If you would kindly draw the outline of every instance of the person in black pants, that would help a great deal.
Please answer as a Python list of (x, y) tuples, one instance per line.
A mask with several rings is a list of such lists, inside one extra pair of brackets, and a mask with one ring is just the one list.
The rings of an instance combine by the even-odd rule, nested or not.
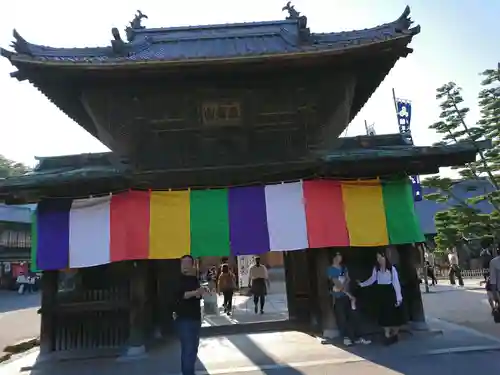
[(194, 260), (191, 256), (187, 255), (181, 258), (181, 271), (182, 273), (179, 284), (179, 288), (176, 294), (176, 301), (174, 311), (175, 324), (178, 332), (181, 346), (181, 369), (182, 375), (195, 375), (195, 365), (197, 357), (200, 339), (201, 321), (201, 306), (200, 301), (206, 291), (204, 288), (200, 287), (200, 283), (194, 267)]
[(221, 268), (221, 273), (218, 279), (218, 291), (222, 294), (224, 298), (223, 305), (224, 311), (227, 315), (231, 315), (232, 309), (232, 302), (234, 291), (236, 288), (236, 284), (235, 277), (229, 269), (229, 265), (225, 264)]
[(376, 260), (371, 277), (362, 282), (358, 282), (359, 286), (366, 287), (374, 285), (377, 300), (378, 314), (378, 324), (384, 328), (385, 342), (388, 345), (398, 342), (398, 338), (399, 328), (406, 323), (406, 318), (402, 305), (403, 299), (401, 286), (397, 269), (390, 262), (385, 251), (379, 251), (376, 256)]
[(432, 286), (438, 285), (437, 284), (437, 280), (435, 275), (433, 265), (432, 267), (429, 261), (427, 261), (425, 262), (425, 266), (426, 270), (428, 279), (431, 279)]
[(250, 267), (249, 272), (249, 286), (253, 295), (254, 307), (254, 311), (257, 315), (258, 311), (259, 303), (260, 301), (260, 313), (264, 314), (265, 298), (269, 284), (269, 281), (267, 269), (263, 264), (262, 266), (260, 257), (256, 257), (254, 265)]

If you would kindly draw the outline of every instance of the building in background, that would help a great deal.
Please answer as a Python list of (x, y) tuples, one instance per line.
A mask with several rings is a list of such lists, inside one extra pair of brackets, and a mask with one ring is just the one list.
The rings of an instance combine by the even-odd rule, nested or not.
[(14, 289), (16, 285), (16, 278), (21, 272), (28, 273), (29, 269), (31, 242), (31, 211), (30, 207), (24, 206), (12, 206), (0, 205), (0, 289)]
[[(419, 218), (422, 230), (426, 236), (433, 236), (436, 234), (436, 230), (434, 218), (437, 212), (444, 211), (450, 208), (450, 204), (439, 203), (425, 199), (425, 195), (438, 192), (435, 189), (424, 187), (423, 192), (424, 199), (415, 203), (416, 211)], [(493, 191), (493, 188), (490, 182), (486, 179), (479, 180), (468, 180), (457, 183), (454, 187), (453, 192), (455, 196), (462, 200), (485, 194)], [(492, 207), (488, 201), (482, 201), (474, 206), (484, 213), (489, 213), (492, 211)]]
[[(422, 230), (428, 240), (429, 244), (434, 244), (433, 238), (436, 234), (435, 217), (436, 213), (442, 211), (449, 209), (453, 201), (448, 204), (437, 202), (425, 199), (425, 195), (438, 192), (432, 188), (422, 187), (422, 193), (423, 199), (415, 202), (415, 206)], [(468, 180), (459, 182), (454, 185), (453, 194), (462, 201), (479, 195), (483, 195), (493, 191), (494, 189), (491, 184), (487, 179), (482, 179), (478, 180)], [(467, 246), (463, 246), (460, 251), (462, 255), (461, 259), (466, 267), (475, 268), (481, 267), (479, 259), (479, 252), (481, 248), (479, 241), (468, 241)], [(478, 209), (483, 213), (490, 213), (493, 208), (488, 201), (482, 201), (473, 206)]]

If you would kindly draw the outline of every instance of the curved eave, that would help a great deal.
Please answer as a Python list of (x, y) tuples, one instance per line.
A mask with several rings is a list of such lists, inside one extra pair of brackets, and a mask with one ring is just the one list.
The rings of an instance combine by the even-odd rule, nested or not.
[(117, 189), (136, 188), (140, 189), (157, 188), (171, 188), (206, 187), (241, 185), (251, 185), (257, 181), (274, 182), (293, 179), (303, 179), (315, 177), (345, 177), (356, 175), (363, 177), (386, 176), (404, 173), (410, 174), (425, 174), (436, 173), (440, 166), (462, 165), (475, 159), (477, 152), (491, 147), (491, 141), (486, 140), (475, 143), (465, 142), (450, 146), (426, 147), (381, 147), (374, 149), (354, 149), (342, 151), (335, 151), (324, 157), (306, 161), (283, 163), (273, 163), (227, 167), (211, 167), (192, 169), (178, 169), (147, 171), (135, 173), (126, 173), (111, 167), (70, 169), (65, 172), (53, 171), (0, 180), (0, 200), (12, 197), (33, 196), (39, 196), (42, 189), (66, 189), (70, 192), (73, 188), (84, 189), (96, 189), (95, 192), (102, 193), (112, 185)]
[(399, 46), (403, 45), (407, 46), (418, 32), (418, 30), (405, 33), (394, 38), (364, 44), (352, 45), (342, 48), (328, 49), (328, 45), (323, 45), (307, 47), (302, 51), (298, 52), (278, 53), (228, 57), (212, 58), (200, 58), (169, 60), (146, 60), (142, 61), (121, 59), (109, 60), (102, 62), (97, 62), (91, 59), (84, 61), (57, 61), (42, 59), (23, 54), (19, 54), (8, 51), (4, 49), (0, 49), (1, 55), (9, 59), (10, 62), (20, 70), (24, 67), (57, 67), (73, 69), (92, 70), (158, 68), (200, 65), (244, 63), (259, 62), (267, 60), (290, 60), (328, 56), (334, 56), (359, 53), (362, 54), (381, 49), (395, 44)]
[(357, 78), (357, 84), (349, 118), (351, 122), (361, 110), (381, 84), (400, 58), (405, 57), (413, 50), (407, 47), (403, 56), (396, 56), (392, 59), (388, 58), (384, 63), (380, 70), (373, 72), (373, 70), (369, 72), (365, 71), (360, 72)]
[(91, 118), (85, 110), (80, 100), (78, 95), (68, 95), (68, 93), (63, 90), (58, 90), (45, 87), (39, 84), (35, 81), (30, 80), (34, 87), (52, 103), (72, 120), (84, 128), (92, 136), (99, 140), (97, 128)]
[(487, 150), (491, 148), (492, 144), (490, 139), (474, 142), (464, 141), (453, 145), (435, 146), (388, 146), (371, 149), (350, 149), (342, 151), (334, 151), (330, 154), (325, 155), (321, 159), (328, 164), (340, 161), (357, 161), (395, 158), (400, 159), (404, 158), (411, 159), (415, 162), (423, 162), (431, 164), (437, 167), (443, 167), (460, 166), (466, 163), (474, 161), (478, 152)]

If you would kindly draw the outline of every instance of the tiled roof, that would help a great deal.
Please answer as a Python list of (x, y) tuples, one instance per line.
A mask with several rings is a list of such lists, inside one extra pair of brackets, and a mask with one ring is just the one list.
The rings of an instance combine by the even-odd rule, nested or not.
[(488, 140), (475, 143), (464, 141), (453, 145), (433, 146), (411, 146), (413, 145), (399, 146), (390, 145), (386, 146), (381, 146), (374, 148), (365, 148), (341, 150), (334, 151), (324, 157), (325, 161), (334, 161), (335, 159), (350, 160), (360, 160), (378, 158), (400, 158), (443, 157), (443, 164), (439, 166), (453, 166), (453, 164), (444, 164), (449, 162), (445, 156), (453, 156), (465, 153), (471, 153), (475, 155), (478, 149), (483, 150), (490, 148), (492, 143)]
[(113, 29), (111, 45), (106, 47), (84, 48), (53, 48), (29, 43), (14, 30), (13, 52), (1, 49), (1, 54), (13, 61), (39, 61), (65, 63), (95, 63), (99, 64), (131, 62), (196, 60), (203, 59), (224, 59), (298, 53), (335, 51), (403, 38), (409, 43), (412, 36), (420, 31), (419, 26), (410, 29), (412, 22), (409, 16), (410, 10), (407, 6), (404, 12), (396, 21), (372, 28), (356, 31), (320, 34), (311, 33), (307, 27), (307, 18), (291, 13), (287, 20), (264, 22), (147, 29), (140, 24), (142, 18), (136, 18), (126, 30), (128, 41), (122, 40), (117, 29)]
[[(415, 208), (419, 218), (422, 230), (426, 234), (435, 234), (436, 230), (434, 218), (437, 212), (444, 211), (450, 208), (449, 204), (439, 203), (431, 200), (423, 199), (424, 200), (415, 203)], [(453, 190), (453, 194), (461, 200), (463, 201), (470, 198), (492, 192), (494, 189), (490, 182), (486, 180), (467, 180), (454, 185)], [(489, 213), (492, 211), (492, 207), (490, 203), (486, 201), (482, 201), (475, 205), (475, 208), (479, 209), (482, 213)], [(424, 187), (423, 192), (424, 196), (428, 194), (435, 193), (436, 189)], [(450, 203), (451, 205), (459, 203), (451, 199)]]
[[(133, 184), (133, 179), (141, 175), (141, 171), (136, 175), (128, 167), (126, 160), (114, 160), (112, 151), (104, 153), (72, 155), (40, 158), (39, 166), (30, 174), (0, 180), (0, 192), (17, 191), (73, 182), (86, 183), (103, 179), (113, 179), (122, 178)], [(456, 145), (448, 146), (417, 147), (408, 145), (404, 146), (391, 146), (387, 144), (394, 144), (399, 135), (380, 135), (372, 138), (378, 138), (388, 146), (380, 146), (364, 148), (356, 145), (359, 140), (367, 137), (346, 137), (339, 144), (337, 148), (315, 160), (311, 161), (307, 166), (344, 163), (348, 162), (355, 163), (372, 161), (382, 159), (421, 158), (427, 156), (432, 157), (440, 162), (443, 167), (453, 165), (450, 161), (452, 156), (466, 154), (469, 159), (473, 159), (477, 152), (477, 146), (482, 150), (491, 147), (491, 142), (485, 141), (475, 145), (468, 142), (462, 142)]]

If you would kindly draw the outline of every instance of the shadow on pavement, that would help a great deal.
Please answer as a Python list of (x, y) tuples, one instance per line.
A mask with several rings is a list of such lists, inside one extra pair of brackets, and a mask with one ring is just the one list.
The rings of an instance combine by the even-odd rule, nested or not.
[[(152, 351), (145, 357), (141, 359), (131, 360), (127, 362), (118, 362), (113, 358), (85, 360), (73, 360), (65, 362), (50, 362), (32, 358), (30, 363), (15, 369), (16, 371), (8, 372), (8, 375), (17, 375), (21, 373), (32, 375), (66, 375), (70, 373), (74, 375), (116, 375), (125, 372), (130, 375), (152, 374), (175, 375), (180, 375), (180, 346), (176, 340), (162, 347)], [(249, 368), (256, 371), (260, 374), (276, 375), (276, 370), (284, 371), (290, 375), (302, 375), (302, 372), (294, 368), (278, 362), (262, 349), (248, 335), (236, 335), (225, 337), (215, 337), (202, 340), (200, 347), (200, 351), (196, 365), (196, 374), (235, 374), (243, 372), (250, 372)]]
[(242, 354), (246, 355), (249, 360), (255, 365), (260, 368), (260, 371), (265, 374), (276, 374), (276, 370), (275, 366), (291, 375), (301, 375), (304, 373), (285, 364), (279, 364), (256, 344), (248, 335), (239, 335), (234, 337), (229, 336), (228, 339)]
[[(371, 345), (364, 346), (360, 345), (349, 347), (343, 346), (339, 340), (324, 343), (324, 345), (331, 345), (339, 350), (343, 350), (361, 358), (365, 361), (402, 374), (416, 374), (422, 372), (414, 371), (419, 365), (421, 370), (425, 363), (438, 363), (438, 361), (450, 361), (457, 356), (476, 355), (483, 353), (492, 353), (496, 357), (500, 351), (500, 341), (488, 335), (450, 323), (430, 318), (428, 322), (430, 328), (429, 332), (401, 333), (399, 343), (388, 346), (383, 345), (381, 336), (375, 336)], [(457, 374), (456, 370), (444, 373)], [(410, 370), (410, 362), (416, 367)]]
[[(323, 346), (318, 338), (298, 331), (212, 337), (202, 339), (198, 358), (197, 375), (212, 374), (250, 374), (289, 374), (287, 375), (341, 373), (345, 375), (370, 374), (408, 374), (437, 373), (459, 375), (472, 373), (462, 371), (465, 367), (481, 369), (481, 372), (490, 373), (489, 369), (499, 370), (500, 364), (497, 359), (500, 351), (500, 340), (493, 340), (485, 336), (452, 324), (432, 319), (430, 323), (432, 331), (443, 330), (443, 334), (426, 334), (404, 335), (399, 343), (388, 347), (376, 342), (368, 346), (345, 347), (335, 342)], [(92, 375), (97, 373), (101, 375), (116, 375), (122, 372), (132, 375), (156, 373), (164, 375), (178, 375), (180, 368), (180, 348), (177, 341), (173, 338), (163, 346), (153, 350), (145, 358), (123, 363), (118, 362), (113, 358), (84, 361), (77, 361), (42, 364), (25, 370), (27, 375)], [(4, 372), (0, 368), (0, 374), (19, 375), (19, 365), (17, 370)], [(466, 358), (476, 358), (473, 366)], [(463, 367), (459, 366), (457, 361), (463, 361)]]

